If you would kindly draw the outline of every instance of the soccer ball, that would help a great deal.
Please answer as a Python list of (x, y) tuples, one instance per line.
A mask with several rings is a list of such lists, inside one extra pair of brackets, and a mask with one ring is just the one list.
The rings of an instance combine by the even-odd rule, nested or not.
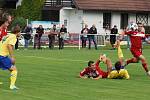
[(130, 23), (128, 26), (129, 31), (130, 30), (133, 30), (134, 31), (138, 29), (138, 25), (135, 23)]

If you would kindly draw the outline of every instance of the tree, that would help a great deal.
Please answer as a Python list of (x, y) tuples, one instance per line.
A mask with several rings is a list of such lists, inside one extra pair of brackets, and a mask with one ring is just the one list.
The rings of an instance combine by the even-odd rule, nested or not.
[(42, 8), (45, 0), (23, 0), (21, 6), (18, 6), (16, 10), (14, 12), (14, 16), (17, 17), (22, 17), (26, 19), (33, 20), (41, 20)]

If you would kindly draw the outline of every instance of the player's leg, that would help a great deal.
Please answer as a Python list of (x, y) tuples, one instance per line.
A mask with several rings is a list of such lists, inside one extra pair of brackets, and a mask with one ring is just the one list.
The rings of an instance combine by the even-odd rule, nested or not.
[(139, 61), (139, 59), (135, 57), (127, 60), (126, 61), (126, 65), (130, 64), (131, 63), (138, 63)]
[(9, 67), (10, 75), (10, 89), (18, 89), (15, 85), (15, 84), (17, 77), (17, 68), (13, 65), (10, 69)]
[(148, 65), (146, 59), (143, 55), (140, 55), (139, 57), (140, 61), (141, 59), (142, 65), (144, 69), (147, 73), (150, 77), (150, 73), (148, 69)]

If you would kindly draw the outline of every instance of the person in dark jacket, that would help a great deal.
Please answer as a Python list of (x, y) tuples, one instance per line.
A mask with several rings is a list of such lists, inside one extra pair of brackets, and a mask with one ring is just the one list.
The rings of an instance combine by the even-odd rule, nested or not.
[(60, 30), (60, 33), (58, 34), (59, 42), (59, 49), (63, 49), (64, 47), (64, 39), (66, 38), (67, 30), (67, 29), (63, 24)]
[(54, 47), (55, 40), (55, 36), (58, 34), (58, 30), (56, 29), (56, 25), (54, 24), (52, 28), (51, 27), (50, 31), (48, 35), (49, 41), (49, 49), (53, 49)]
[(82, 44), (82, 48), (86, 48), (87, 35), (89, 31), (88, 26), (86, 23), (85, 28), (82, 29), (81, 34), (82, 34), (81, 37)]
[(112, 48), (113, 51), (115, 49), (114, 45), (116, 41), (116, 35), (118, 32), (117, 26), (115, 24), (114, 26), (111, 30), (110, 37), (110, 41)]
[(34, 50), (36, 47), (36, 43), (37, 45), (39, 50), (40, 48), (41, 50), (41, 38), (43, 33), (44, 35), (44, 29), (42, 25), (38, 25), (40, 26), (36, 29), (36, 33), (35, 38), (37, 40), (34, 40), (38, 42), (37, 43), (35, 42), (34, 46)]
[[(88, 35), (89, 45), (89, 49), (91, 49), (91, 42), (92, 40), (95, 46), (96, 51), (97, 49), (97, 45), (95, 40), (95, 36), (93, 35)], [(97, 34), (97, 30), (95, 26), (96, 25), (92, 25), (92, 26), (89, 31), (89, 34)]]
[(32, 28), (31, 25), (27, 25), (29, 26), (25, 27), (24, 32), (25, 32), (24, 36), (25, 44), (24, 46), (26, 50), (27, 49), (30, 41), (32, 32)]

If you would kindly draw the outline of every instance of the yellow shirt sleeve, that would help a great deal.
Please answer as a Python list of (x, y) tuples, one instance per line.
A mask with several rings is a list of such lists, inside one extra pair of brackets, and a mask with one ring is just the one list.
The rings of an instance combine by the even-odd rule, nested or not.
[(17, 40), (15, 36), (13, 35), (11, 35), (8, 39), (8, 44), (13, 45), (15, 45)]

